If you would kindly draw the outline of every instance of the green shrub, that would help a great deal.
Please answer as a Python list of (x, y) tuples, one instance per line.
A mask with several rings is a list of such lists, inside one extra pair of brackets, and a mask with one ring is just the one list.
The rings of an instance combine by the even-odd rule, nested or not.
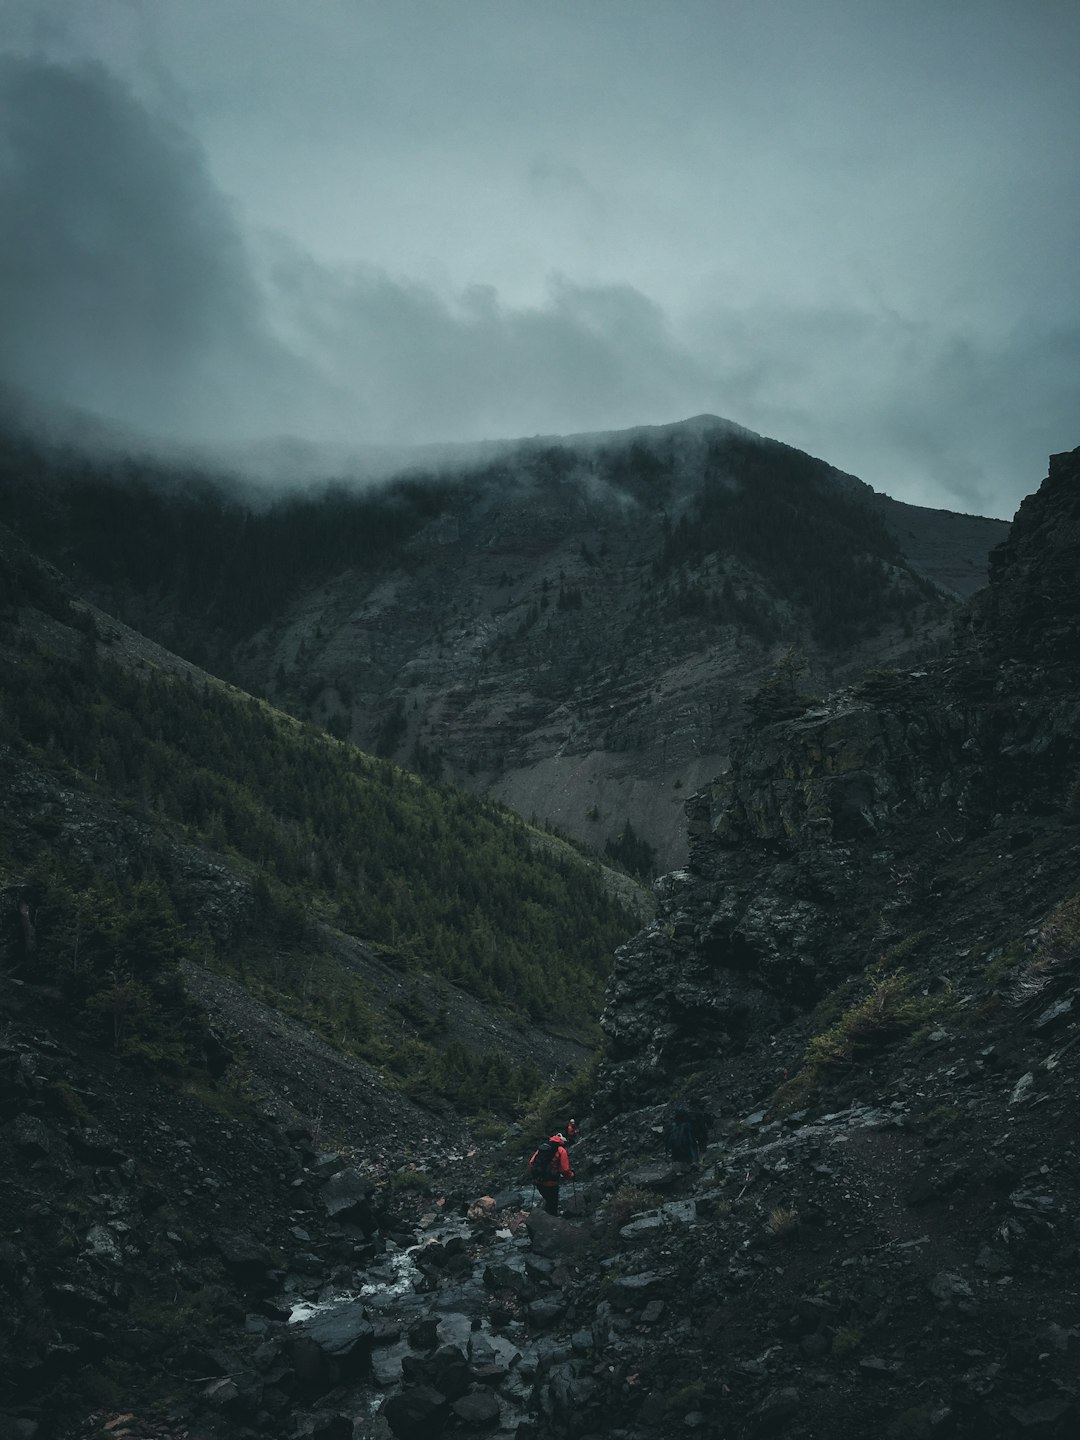
[(777, 1240), (783, 1240), (791, 1237), (797, 1232), (799, 1223), (799, 1212), (794, 1206), (777, 1206), (772, 1209), (767, 1218), (766, 1224), (769, 1234)]
[(404, 1168), (395, 1172), (390, 1178), (390, 1185), (393, 1191), (417, 1191), (426, 1190), (431, 1184), (430, 1177), (424, 1172), (411, 1168)]
[(912, 978), (907, 972), (878, 970), (871, 975), (870, 991), (862, 999), (843, 1013), (835, 1025), (810, 1041), (806, 1053), (806, 1062), (811, 1069), (818, 1071), (848, 1067), (872, 1052), (881, 1049), (894, 1038), (924, 1022), (941, 1007), (933, 998), (912, 994)]
[(910, 1034), (942, 1012), (948, 1004), (947, 991), (934, 997), (913, 993), (913, 978), (903, 970), (887, 970), (879, 963), (868, 972), (869, 988), (862, 998), (847, 1007), (829, 1027), (811, 1039), (806, 1048), (801, 1068), (774, 1092), (770, 1105), (771, 1114), (784, 1115), (802, 1108), (810, 1102), (820, 1083), (829, 1076), (848, 1071), (901, 1036)]
[(661, 1202), (661, 1197), (657, 1192), (647, 1188), (625, 1184), (617, 1189), (606, 1203), (606, 1212), (616, 1226), (621, 1227), (636, 1213), (656, 1208)]
[(852, 1327), (840, 1327), (834, 1333), (831, 1346), (832, 1354), (839, 1359), (856, 1351), (862, 1343), (863, 1333), (859, 1329)]

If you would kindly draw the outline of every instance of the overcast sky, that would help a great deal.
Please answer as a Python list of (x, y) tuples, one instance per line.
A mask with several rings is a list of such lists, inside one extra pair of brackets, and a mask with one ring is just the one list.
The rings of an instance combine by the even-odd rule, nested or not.
[(1045, 473), (1047, 453), (1080, 445), (1080, 5), (1072, 0), (464, 0), (4, 0), (0, 28), (0, 374), (33, 392), (164, 436), (213, 441), (284, 434), (353, 442), (424, 442), (615, 428), (712, 412), (812, 452), (904, 500), (1008, 516)]

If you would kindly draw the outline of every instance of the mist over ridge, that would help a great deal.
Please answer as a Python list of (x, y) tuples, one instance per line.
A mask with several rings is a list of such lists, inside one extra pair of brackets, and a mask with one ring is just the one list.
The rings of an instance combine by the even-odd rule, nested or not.
[[(8, 220), (0, 233), (0, 378), (29, 392), (42, 407), (76, 407), (104, 424), (143, 433), (151, 444), (263, 451), (317, 443), (345, 454), (362, 448), (462, 443), (616, 429), (707, 411), (824, 455), (899, 498), (1007, 517), (1016, 506), (1015, 475), (1031, 472), (1045, 450), (1067, 442), (1075, 395), (1080, 330), (1067, 307), (1039, 304), (1009, 323), (968, 324), (945, 308), (937, 320), (846, 294), (789, 286), (779, 270), (775, 287), (727, 285), (676, 304), (670, 286), (616, 262), (607, 269), (568, 269), (553, 249), (545, 274), (529, 288), (389, 260), (375, 244), (384, 220), (373, 190), (368, 225), (352, 239), (351, 260), (331, 259), (259, 219), (256, 206), (225, 187), (241, 183), (214, 148), (221, 139), (183, 83), (151, 85), (129, 56), (89, 42), (45, 6), (63, 43), (11, 39), (0, 61), (0, 194)], [(585, 204), (585, 188), (569, 186), (570, 169), (534, 158), (528, 171), (549, 199)], [(159, 71), (181, 63), (160, 39)], [(327, 170), (331, 193), (344, 178)]]

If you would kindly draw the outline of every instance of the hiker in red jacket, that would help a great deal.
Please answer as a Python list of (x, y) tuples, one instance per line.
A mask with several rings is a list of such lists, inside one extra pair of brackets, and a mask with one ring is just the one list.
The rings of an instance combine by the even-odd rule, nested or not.
[(529, 1163), (530, 1175), (543, 1200), (545, 1212), (557, 1216), (559, 1201), (559, 1186), (564, 1180), (573, 1179), (574, 1173), (570, 1165), (566, 1147), (566, 1137), (557, 1131), (538, 1147)]

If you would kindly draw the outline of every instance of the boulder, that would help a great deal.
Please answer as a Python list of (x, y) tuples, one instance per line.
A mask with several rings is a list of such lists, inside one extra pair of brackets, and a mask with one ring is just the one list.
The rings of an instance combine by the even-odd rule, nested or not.
[(446, 1396), (429, 1386), (420, 1384), (389, 1398), (383, 1405), (380, 1414), (398, 1440), (427, 1440), (441, 1433), (448, 1419), (448, 1404)]
[(478, 1429), (494, 1426), (500, 1418), (500, 1406), (496, 1397), (489, 1391), (477, 1391), (465, 1395), (453, 1402), (451, 1408), (456, 1418), (469, 1428)]
[(367, 1368), (374, 1341), (375, 1331), (360, 1301), (348, 1300), (319, 1311), (294, 1328), (298, 1332), (290, 1339), (289, 1356), (299, 1381), (308, 1387), (330, 1386), (353, 1379)]
[(530, 1303), (527, 1307), (527, 1314), (530, 1327), (534, 1329), (548, 1328), (558, 1322), (566, 1312), (567, 1307), (564, 1301), (556, 1299), (539, 1299)]
[(671, 1283), (670, 1276), (660, 1272), (651, 1271), (633, 1275), (619, 1276), (610, 1282), (607, 1291), (607, 1298), (613, 1309), (625, 1311), (643, 1308), (651, 1301), (664, 1298), (669, 1294)]
[(434, 1348), (438, 1339), (438, 1320), (432, 1317), (424, 1317), (415, 1321), (408, 1327), (407, 1336), (410, 1345), (416, 1349), (426, 1350)]
[(551, 1216), (541, 1210), (534, 1210), (529, 1215), (526, 1226), (534, 1251), (541, 1256), (552, 1258), (583, 1253), (588, 1247), (592, 1238), (592, 1227), (586, 1223), (565, 1220), (557, 1216)]
[(529, 1287), (526, 1275), (508, 1264), (487, 1265), (483, 1273), (483, 1282), (486, 1289), (493, 1292), (508, 1291), (519, 1295)]
[(320, 1192), (322, 1201), (330, 1217), (344, 1223), (356, 1224), (367, 1236), (372, 1234), (379, 1228), (370, 1200), (373, 1188), (370, 1180), (355, 1169), (347, 1168), (332, 1175)]
[(273, 1259), (267, 1247), (245, 1233), (218, 1231), (211, 1236), (211, 1242), (226, 1267), (242, 1284), (256, 1284), (264, 1280), (273, 1268)]
[(755, 1423), (753, 1432), (754, 1436), (769, 1436), (782, 1434), (787, 1428), (788, 1423), (801, 1407), (800, 1393), (793, 1387), (785, 1387), (768, 1393), (751, 1414)]
[(467, 1393), (472, 1382), (472, 1376), (468, 1362), (463, 1352), (457, 1346), (444, 1346), (433, 1355), (425, 1357), (407, 1355), (402, 1358), (401, 1365), (402, 1374), (407, 1383), (425, 1385), (437, 1390), (449, 1400), (454, 1400)]

